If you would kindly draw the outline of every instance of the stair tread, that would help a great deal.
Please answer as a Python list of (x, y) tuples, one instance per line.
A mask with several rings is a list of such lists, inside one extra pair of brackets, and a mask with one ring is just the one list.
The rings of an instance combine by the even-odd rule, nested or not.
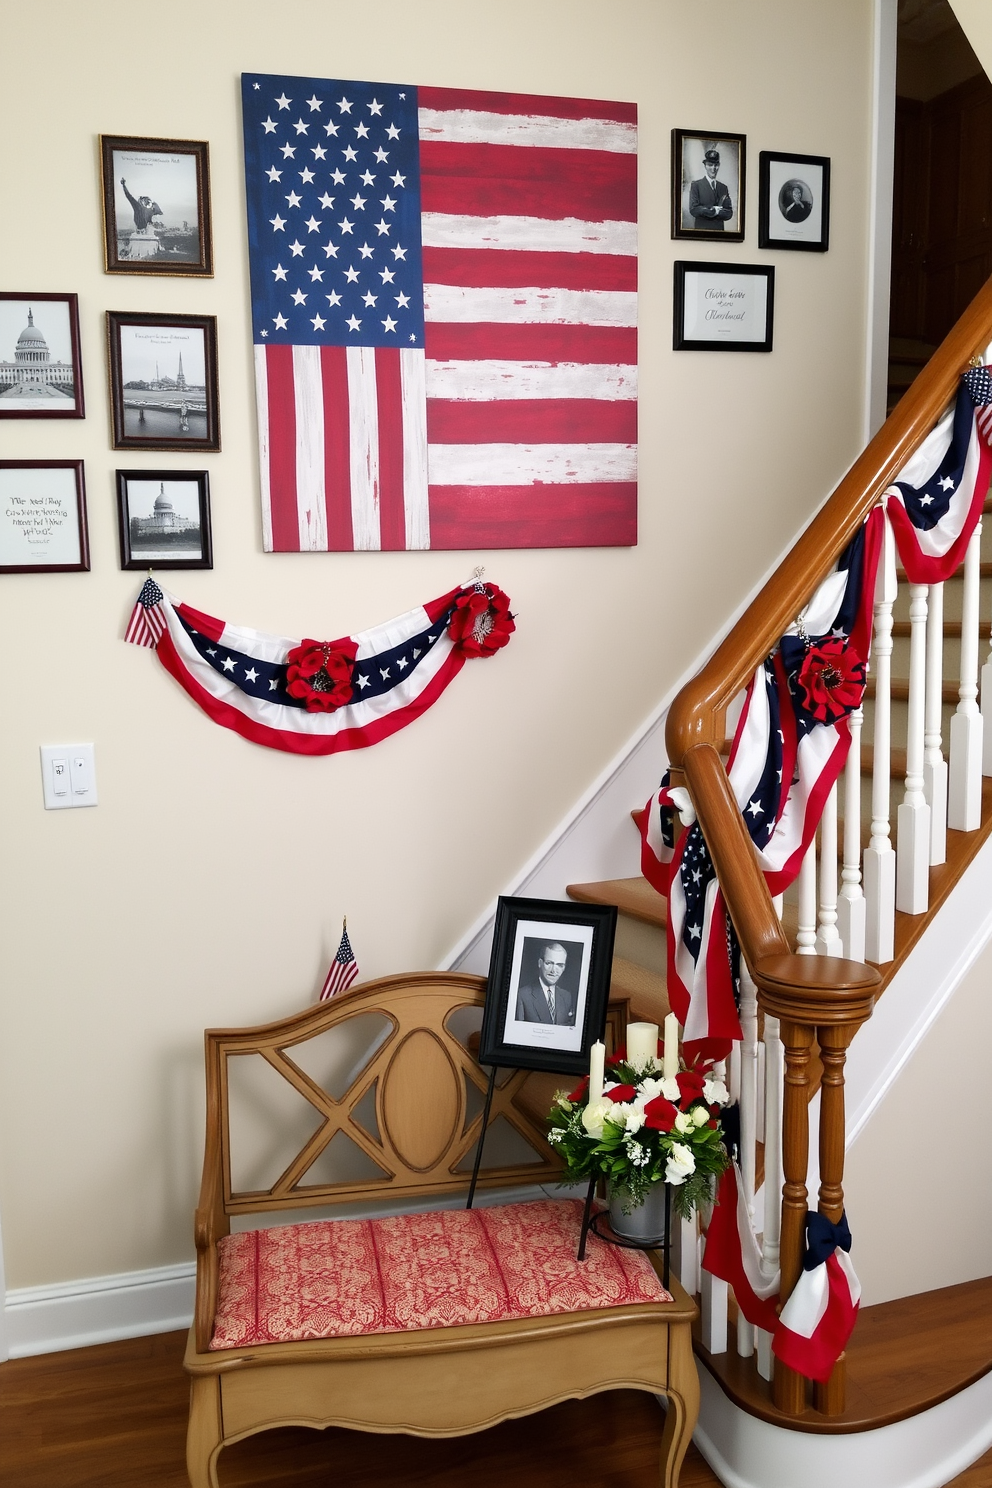
[(611, 999), (628, 998), (632, 1005), (631, 1014), (651, 1014), (650, 1021), (660, 1021), (671, 1010), (664, 975), (625, 958), (615, 955), (613, 960), (611, 986)]
[(589, 883), (568, 885), (566, 891), (569, 897), (577, 901), (598, 904), (615, 905), (621, 912), (641, 921), (662, 928), (666, 925), (666, 908), (664, 898), (641, 876), (633, 878), (618, 879)]

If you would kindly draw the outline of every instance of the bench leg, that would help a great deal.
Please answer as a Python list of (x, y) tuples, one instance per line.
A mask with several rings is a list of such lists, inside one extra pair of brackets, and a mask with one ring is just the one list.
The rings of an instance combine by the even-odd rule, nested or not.
[(698, 1376), (692, 1346), (690, 1330), (689, 1326), (669, 1329), (669, 1384), (666, 1393), (668, 1406), (661, 1446), (660, 1479), (661, 1488), (678, 1488), (680, 1470), (691, 1440), (698, 1417), (700, 1396)]
[(191, 1381), (190, 1411), (187, 1435), (187, 1471), (192, 1488), (219, 1488), (216, 1463), (223, 1440), (220, 1397), (220, 1381), (216, 1376), (194, 1377)]

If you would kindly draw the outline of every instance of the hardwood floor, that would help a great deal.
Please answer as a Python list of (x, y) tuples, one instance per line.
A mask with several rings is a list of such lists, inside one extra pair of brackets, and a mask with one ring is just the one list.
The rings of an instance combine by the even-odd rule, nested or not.
[[(278, 1430), (248, 1439), (221, 1454), (219, 1475), (222, 1488), (324, 1488), (330, 1483), (348, 1483), (350, 1488), (462, 1488), (469, 1480), (477, 1488), (656, 1488), (662, 1414), (652, 1397), (641, 1392), (623, 1391), (570, 1402), (472, 1436), (440, 1441), (343, 1431)], [(181, 1365), (186, 1334), (174, 1333), (0, 1364), (0, 1476), (5, 1488), (189, 1488), (184, 1465), (187, 1388)], [(681, 1488), (722, 1488), (719, 1480), (692, 1446), (681, 1475)], [(992, 1450), (947, 1487), (992, 1488)]]

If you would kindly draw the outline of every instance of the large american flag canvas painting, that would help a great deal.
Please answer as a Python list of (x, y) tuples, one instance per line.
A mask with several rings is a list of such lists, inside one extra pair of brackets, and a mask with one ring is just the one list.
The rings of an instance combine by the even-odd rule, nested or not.
[(636, 538), (636, 107), (625, 103), (246, 73), (243, 90), (248, 220), (264, 542), (267, 552), (631, 545)]

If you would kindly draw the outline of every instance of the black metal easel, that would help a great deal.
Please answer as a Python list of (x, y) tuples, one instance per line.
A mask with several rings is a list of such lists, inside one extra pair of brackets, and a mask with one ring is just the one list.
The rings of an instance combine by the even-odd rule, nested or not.
[(605, 1234), (600, 1222), (610, 1223), (606, 1211), (591, 1212), (597, 1177), (592, 1176), (586, 1196), (577, 1260), (584, 1261), (588, 1234), (590, 1230), (604, 1242), (620, 1247), (645, 1251), (660, 1249), (663, 1255), (663, 1285), (668, 1291), (670, 1279), (671, 1216), (671, 1186), (665, 1183), (665, 1235), (661, 1245), (647, 1244), (620, 1237), (611, 1230)]
[(494, 1065), (491, 1068), (488, 1086), (483, 1110), (481, 1127), (467, 1200), (466, 1209), (472, 1209), (480, 1169), (483, 1150), (492, 1103), (498, 1066)]

